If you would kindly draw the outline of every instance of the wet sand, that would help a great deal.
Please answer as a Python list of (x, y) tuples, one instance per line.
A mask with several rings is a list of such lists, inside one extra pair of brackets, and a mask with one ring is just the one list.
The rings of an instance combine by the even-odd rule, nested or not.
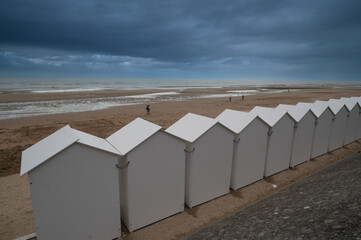
[[(322, 88), (312, 89), (306, 88), (299, 91), (270, 94), (262, 94), (247, 96), (243, 102), (240, 97), (233, 97), (231, 103), (228, 98), (198, 99), (186, 101), (157, 103), (151, 104), (151, 115), (146, 116), (145, 104), (114, 107), (102, 110), (87, 112), (57, 114), (5, 120), (0, 120), (0, 190), (1, 194), (0, 203), (0, 239), (9, 239), (19, 237), (35, 231), (32, 218), (31, 204), (27, 182), (27, 177), (19, 177), (21, 151), (67, 124), (76, 129), (90, 133), (100, 137), (107, 137), (137, 117), (141, 117), (166, 128), (175, 122), (184, 115), (191, 112), (211, 117), (215, 117), (227, 108), (237, 110), (249, 111), (255, 106), (261, 106), (274, 107), (281, 103), (286, 104), (295, 104), (300, 101), (311, 102), (318, 100), (326, 100), (333, 98), (356, 96), (361, 96), (361, 89), (342, 89)], [(361, 149), (361, 144), (357, 142), (316, 159), (253, 184), (238, 191), (233, 191), (229, 194), (192, 209), (188, 209), (184, 212), (130, 234), (126, 232), (122, 233), (125, 239), (176, 239), (189, 234), (265, 197), (277, 190), (307, 176), (313, 172)], [(199, 94), (200, 91), (208, 94), (220, 91), (219, 89), (193, 89), (193, 94)], [(18, 98), (26, 101), (33, 97), (23, 96)], [(272, 188), (272, 184), (278, 185), (277, 189)], [(61, 94), (55, 94), (57, 98), (62, 98)], [(97, 94), (106, 94), (107, 90)], [(137, 93), (143, 94), (144, 90)], [(38, 99), (41, 97), (33, 95)]]

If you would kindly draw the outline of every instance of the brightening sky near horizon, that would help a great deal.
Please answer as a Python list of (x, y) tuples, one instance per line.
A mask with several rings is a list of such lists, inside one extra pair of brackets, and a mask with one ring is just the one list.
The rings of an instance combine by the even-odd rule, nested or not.
[(361, 0), (251, 0), (247, 1), (213, 0), (201, 1), (187, 0), (171, 1), (167, 0), (155, 1), (144, 0), (134, 1), (112, 0), (108, 1), (94, 0), (53, 0), (36, 0), (32, 1), (16, 0), (0, 0), (0, 79), (11, 78), (150, 78), (231, 79), (285, 80), (315, 80), (357, 81), (361, 80)]

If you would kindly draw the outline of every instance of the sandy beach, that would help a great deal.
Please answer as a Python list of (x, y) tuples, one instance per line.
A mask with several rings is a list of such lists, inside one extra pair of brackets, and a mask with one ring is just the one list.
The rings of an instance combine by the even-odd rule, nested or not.
[[(95, 111), (56, 114), (0, 120), (0, 239), (12, 239), (35, 232), (31, 207), (31, 203), (27, 180), (27, 176), (21, 177), (19, 175), (21, 152), (25, 149), (67, 124), (76, 129), (101, 137), (107, 137), (136, 118), (140, 117), (166, 128), (175, 122), (184, 115), (190, 112), (210, 117), (215, 117), (227, 108), (236, 110), (249, 111), (255, 106), (261, 106), (274, 107), (281, 103), (286, 104), (295, 104), (301, 101), (308, 102), (344, 97), (361, 96), (361, 89), (356, 87), (348, 86), (344, 88), (294, 86), (295, 91), (276, 93), (262, 93), (246, 96), (244, 100), (239, 96), (232, 97), (232, 102), (227, 97), (217, 98), (192, 99), (185, 101), (179, 101), (151, 103), (151, 115), (146, 115), (145, 104), (118, 106)], [(361, 150), (361, 143), (355, 142), (345, 147), (300, 165), (293, 169), (285, 171), (255, 183), (238, 191), (233, 191), (229, 194), (192, 209), (186, 209), (186, 211), (130, 234), (124, 230), (123, 239), (178, 239), (204, 227), (275, 192), (302, 178), (351, 154)], [(105, 91), (74, 93), (39, 94), (23, 93), (0, 93), (0, 103), (56, 100), (95, 97), (126, 96), (124, 95), (155, 93), (164, 90), (149, 90)], [(205, 94), (219, 94), (231, 90), (238, 90), (240, 87), (230, 87), (226, 89), (218, 88), (187, 89), (183, 91), (185, 95), (194, 96)], [(278, 188), (272, 187), (274, 183)]]

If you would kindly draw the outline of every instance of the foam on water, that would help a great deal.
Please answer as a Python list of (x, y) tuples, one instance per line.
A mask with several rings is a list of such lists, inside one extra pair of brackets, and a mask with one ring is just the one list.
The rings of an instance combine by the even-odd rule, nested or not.
[(83, 92), (94, 91), (105, 90), (109, 90), (112, 88), (72, 88), (70, 89), (55, 89), (37, 90), (32, 90), (29, 92), (36, 93), (57, 93), (74, 92)]
[(258, 90), (231, 90), (226, 92), (233, 93), (256, 93), (260, 91)]
[(136, 95), (128, 96), (128, 98), (154, 98), (158, 96), (171, 95), (176, 95), (180, 94), (180, 93), (172, 91), (173, 92), (162, 92), (156, 93), (144, 94)]

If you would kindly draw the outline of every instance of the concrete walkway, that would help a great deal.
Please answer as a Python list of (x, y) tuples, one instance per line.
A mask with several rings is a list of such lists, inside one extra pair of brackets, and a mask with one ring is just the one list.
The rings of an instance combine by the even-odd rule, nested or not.
[(358, 154), (340, 161), (333, 165), (320, 171), (313, 175), (292, 185), (285, 189), (269, 197), (188, 237), (184, 240), (203, 239), (321, 239), (361, 239), (361, 153)]

